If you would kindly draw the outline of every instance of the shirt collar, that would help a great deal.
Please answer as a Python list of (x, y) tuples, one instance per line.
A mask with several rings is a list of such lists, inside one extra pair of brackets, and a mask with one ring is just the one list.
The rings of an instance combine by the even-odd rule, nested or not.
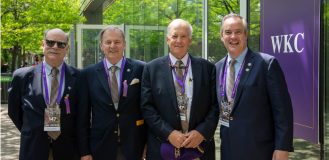
[[(47, 63), (45, 60), (43, 61), (46, 71), (46, 73), (50, 73), (46, 75), (49, 75), (51, 74), (51, 71), (53, 67), (48, 64)], [(59, 70), (59, 74), (61, 74), (61, 69), (64, 63), (63, 61), (62, 64), (57, 67), (55, 67)]]
[[(244, 59), (247, 53), (248, 49), (248, 47), (246, 47), (242, 52), (236, 59), (237, 63), (242, 63), (242, 62)], [(230, 63), (232, 59), (229, 55), (228, 53), (227, 63), (229, 64)]]
[[(174, 65), (178, 59), (175, 57), (170, 53), (169, 54), (169, 55), (171, 63), (172, 64)], [(186, 67), (189, 55), (189, 53), (185, 54), (185, 55), (181, 60), (184, 64)]]
[(104, 58), (106, 59), (106, 63), (109, 70), (112, 66), (116, 66), (120, 69), (121, 69), (121, 65), (122, 63), (123, 57), (118, 61), (119, 62), (114, 65), (109, 62), (108, 59)]

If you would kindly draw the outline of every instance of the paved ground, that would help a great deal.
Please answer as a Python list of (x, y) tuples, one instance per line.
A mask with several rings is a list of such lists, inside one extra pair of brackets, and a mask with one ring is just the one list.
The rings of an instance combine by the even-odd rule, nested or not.
[[(7, 114), (7, 105), (5, 104), (1, 104), (0, 112), (1, 122), (1, 154), (0, 159), (3, 160), (18, 160), (19, 146), (20, 139), (19, 137), (20, 133), (19, 132), (9, 118)], [(293, 160), (318, 160), (320, 159), (319, 152), (320, 148), (319, 145), (317, 145), (311, 144), (303, 140), (299, 139), (295, 139), (294, 142), (295, 152), (290, 154), (290, 159)], [(219, 154), (220, 156), (219, 145), (219, 138), (218, 136), (219, 134), (217, 129), (215, 136), (216, 142), (216, 155), (218, 160), (220, 159)]]

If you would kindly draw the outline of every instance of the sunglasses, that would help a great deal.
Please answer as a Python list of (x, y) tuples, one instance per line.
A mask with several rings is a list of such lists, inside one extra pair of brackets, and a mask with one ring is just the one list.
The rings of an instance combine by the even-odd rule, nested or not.
[(67, 46), (67, 43), (66, 42), (62, 42), (58, 41), (48, 40), (46, 38), (45, 42), (46, 41), (47, 46), (52, 47), (54, 47), (55, 43), (57, 43), (57, 47), (63, 49)]

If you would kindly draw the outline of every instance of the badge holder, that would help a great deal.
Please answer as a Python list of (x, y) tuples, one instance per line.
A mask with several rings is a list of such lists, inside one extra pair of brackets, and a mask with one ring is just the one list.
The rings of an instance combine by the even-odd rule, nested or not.
[(58, 106), (57, 103), (55, 107), (46, 106), (48, 107), (45, 109), (45, 113), (44, 131), (60, 131), (60, 112), (59, 104)]

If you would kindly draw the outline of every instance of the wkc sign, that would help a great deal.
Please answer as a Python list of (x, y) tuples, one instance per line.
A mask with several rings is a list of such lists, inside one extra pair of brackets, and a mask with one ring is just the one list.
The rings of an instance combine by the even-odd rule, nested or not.
[(271, 36), (272, 45), (273, 53), (301, 53), (304, 49), (303, 45), (302, 48), (297, 48), (299, 47), (298, 43), (302, 42), (303, 44), (304, 40), (304, 33), (298, 33), (296, 34), (287, 34), (283, 35)]
[[(271, 54), (277, 58), (284, 71), (290, 94), (292, 99), (294, 115), (294, 136), (308, 140), (315, 143), (319, 143), (318, 136), (318, 130), (319, 126), (318, 115), (319, 100), (318, 97), (319, 65), (319, 43), (320, 21), (320, 0), (261, 0), (261, 32), (260, 34), (261, 40), (260, 44), (262, 53), (263, 52)], [(307, 12), (305, 12), (305, 8), (307, 8)]]

